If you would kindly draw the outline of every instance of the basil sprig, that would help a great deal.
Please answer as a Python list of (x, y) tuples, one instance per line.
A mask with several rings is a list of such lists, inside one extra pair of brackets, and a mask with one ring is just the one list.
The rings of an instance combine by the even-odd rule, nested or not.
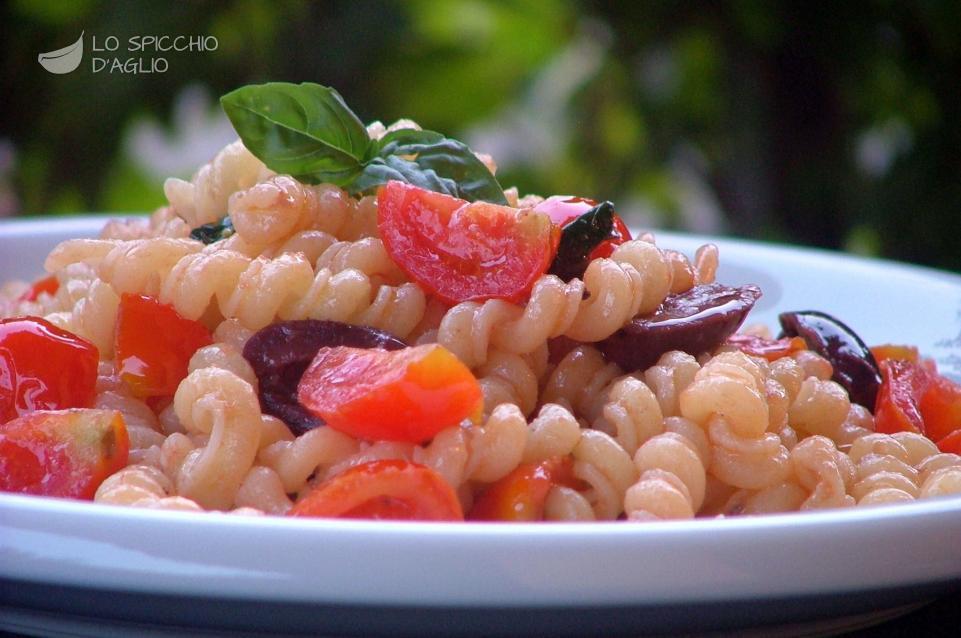
[(481, 200), (501, 204), (507, 204), (503, 190), (493, 175), (465, 144), (432, 131), (422, 130), (400, 130), (389, 133), (379, 140), (372, 140), (363, 124), (334, 89), (311, 83), (293, 84), (276, 82), (242, 87), (223, 96), (220, 103), (246, 147), (272, 170), (290, 175), (305, 183), (333, 183), (353, 194), (370, 193), (389, 180), (399, 180), (420, 187), (471, 201)]
[(563, 226), (558, 250), (552, 263), (549, 272), (566, 281), (582, 277), (590, 261), (590, 253), (602, 242), (611, 238), (614, 227), (613, 217), (615, 210), (612, 202), (606, 201), (597, 205)]

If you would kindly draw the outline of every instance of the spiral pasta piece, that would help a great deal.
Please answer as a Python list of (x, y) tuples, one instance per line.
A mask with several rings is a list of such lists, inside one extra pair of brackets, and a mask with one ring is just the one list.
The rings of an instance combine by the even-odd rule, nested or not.
[(614, 381), (621, 376), (622, 371), (616, 364), (608, 362), (595, 347), (584, 345), (573, 349), (560, 361), (550, 375), (542, 393), (542, 401), (557, 403), (567, 406), (577, 414), (592, 422), (600, 416), (607, 397), (607, 392)]
[(499, 352), (492, 352), (487, 362), (474, 371), (480, 385), (484, 399), (484, 414), (490, 414), (496, 406), (505, 403), (512, 403), (517, 405), (526, 417), (536, 408), (539, 390), (537, 377), (529, 362), (519, 355)]
[(378, 283), (387, 283), (393, 285), (398, 285), (407, 281), (406, 275), (393, 261), (388, 254), (382, 241), (375, 237), (365, 237), (355, 241), (334, 241), (316, 260), (315, 265), (317, 269), (326, 268), (335, 273), (350, 269), (360, 271)]
[(239, 139), (224, 148), (207, 164), (201, 167), (189, 182), (175, 178), (167, 179), (164, 185), (164, 192), (173, 209), (192, 228), (219, 220), (227, 209), (228, 199), (233, 193), (248, 188), (269, 174), (264, 164), (246, 149)]
[(308, 431), (292, 440), (281, 440), (265, 447), (258, 453), (257, 460), (259, 464), (272, 470), (279, 479), (286, 493), (295, 493), (301, 491), (310, 477), (317, 473), (325, 474), (327, 470), (359, 452), (360, 448), (359, 443), (351, 437), (325, 426), (321, 426)]
[(687, 353), (679, 351), (670, 351), (663, 354), (655, 365), (647, 369), (644, 373), (644, 379), (647, 384), (654, 392), (664, 416), (676, 416), (680, 415), (679, 397), (682, 391), (691, 384), (701, 366), (693, 356)]
[(244, 190), (233, 193), (228, 199), (227, 210), (237, 235), (249, 244), (258, 245), (271, 244), (285, 239), (293, 233), (311, 227), (319, 210), (319, 202), (315, 189), (304, 185), (287, 175), (275, 175)]
[(926, 459), (939, 453), (937, 447), (924, 436), (916, 433), (904, 432), (893, 435), (873, 433), (857, 438), (851, 446), (850, 457), (856, 466), (856, 482), (850, 492), (859, 505), (873, 505), (914, 500), (920, 496), (921, 476), (917, 468)]
[(625, 492), (638, 480), (638, 472), (627, 452), (610, 436), (600, 431), (586, 429), (581, 431), (581, 435), (572, 453), (574, 461), (573, 468), (574, 476), (587, 484), (589, 488), (582, 494), (591, 505), (597, 520), (614, 520), (623, 512)]
[(651, 438), (638, 448), (633, 460), (641, 478), (625, 492), (624, 509), (630, 520), (692, 518), (700, 508), (704, 500), (706, 485), (706, 471), (697, 450), (684, 436), (669, 431)]
[(679, 395), (680, 414), (704, 426), (713, 415), (722, 416), (736, 435), (746, 438), (762, 437), (768, 427), (769, 419), (768, 408), (763, 389), (764, 381), (758, 365), (741, 352), (725, 352), (714, 357), (695, 374), (694, 381)]
[[(120, 298), (109, 285), (98, 279), (85, 284), (85, 290), (72, 306), (63, 311), (48, 314), (44, 317), (49, 322), (86, 339), (96, 346), (101, 357), (112, 358), (114, 351), (116, 317), (120, 302)], [(75, 295), (79, 292), (75, 289), (70, 292)]]
[(203, 510), (196, 502), (182, 496), (171, 496), (172, 484), (165, 474), (154, 466), (133, 464), (126, 467), (106, 478), (97, 489), (93, 500), (98, 503), (148, 508), (193, 511)]
[(264, 513), (283, 516), (292, 508), (293, 503), (285, 491), (282, 482), (276, 473), (269, 468), (261, 466), (254, 466), (247, 474), (238, 490), (235, 500), (237, 506), (243, 508), (251, 508)]
[(792, 469), (798, 483), (807, 490), (808, 495), (801, 505), (801, 510), (835, 508), (855, 505), (855, 499), (847, 493), (856, 478), (856, 468), (850, 457), (838, 450), (829, 438), (819, 435), (814, 435), (798, 443), (790, 452), (790, 457)]
[(633, 455), (645, 442), (664, 431), (664, 419), (657, 399), (649, 387), (641, 380), (631, 376), (627, 376), (614, 383), (609, 390), (607, 400), (602, 410), (602, 417), (593, 425), (597, 429), (602, 430), (612, 435), (626, 452)]
[(175, 412), (187, 432), (210, 436), (205, 446), (188, 452), (177, 472), (175, 483), (178, 494), (188, 497), (207, 509), (229, 509), (233, 504), (238, 488), (252, 465), (258, 450), (261, 430), (261, 416), (258, 398), (249, 384), (236, 375), (226, 370), (211, 367), (193, 371), (181, 382), (174, 397)]

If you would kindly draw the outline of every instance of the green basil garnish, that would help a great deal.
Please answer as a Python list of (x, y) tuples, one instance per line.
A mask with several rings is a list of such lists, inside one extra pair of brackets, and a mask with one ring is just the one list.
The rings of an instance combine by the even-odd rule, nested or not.
[(601, 242), (612, 238), (614, 227), (614, 205), (607, 200), (592, 208), (564, 226), (556, 255), (548, 271), (566, 281), (582, 277), (590, 261), (589, 255)]
[(207, 245), (226, 238), (234, 234), (235, 231), (229, 216), (225, 216), (224, 218), (217, 222), (205, 224), (191, 230), (190, 235), (191, 238), (202, 242)]
[(388, 181), (397, 180), (471, 201), (482, 200), (500, 204), (507, 204), (502, 188), (487, 167), (462, 143), (432, 131), (402, 130), (391, 132), (379, 140), (371, 140), (364, 125), (333, 89), (316, 84), (269, 83), (242, 87), (221, 97), (222, 107), (247, 148), (272, 170), (292, 176), (306, 183), (332, 183), (342, 187), (352, 194), (369, 193)]
[(221, 97), (222, 107), (248, 149), (271, 169), (303, 181), (328, 182), (343, 186), (360, 173), (371, 141), (365, 127), (334, 89), (311, 83), (295, 84), (274, 83), (241, 87)]
[(502, 189), (488, 169), (465, 144), (432, 131), (424, 130), (403, 129), (391, 132), (373, 143), (376, 151), (353, 186), (360, 192), (368, 192), (390, 180), (401, 180), (419, 187), (439, 192), (470, 201), (481, 200), (504, 205), (508, 204)]

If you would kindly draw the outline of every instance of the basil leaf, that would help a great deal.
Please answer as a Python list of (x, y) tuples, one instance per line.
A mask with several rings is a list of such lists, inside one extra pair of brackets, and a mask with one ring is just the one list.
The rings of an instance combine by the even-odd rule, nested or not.
[(416, 186), (470, 201), (480, 200), (503, 205), (508, 204), (502, 188), (488, 168), (473, 153), (465, 144), (429, 130), (403, 129), (391, 132), (375, 142), (373, 157), (367, 162), (362, 172), (347, 189), (356, 193), (370, 192), (390, 180), (400, 180)]
[(191, 230), (190, 235), (191, 238), (202, 242), (207, 245), (226, 238), (234, 234), (235, 231), (230, 217), (226, 216), (217, 222), (205, 224)]
[(589, 254), (602, 242), (611, 238), (614, 228), (614, 207), (611, 202), (605, 201), (592, 208), (564, 226), (556, 255), (548, 271), (566, 281), (582, 277), (590, 261)]
[(248, 149), (274, 171), (290, 175), (303, 182), (314, 183), (328, 182), (344, 187), (361, 173), (371, 145), (365, 126), (347, 106), (336, 90), (316, 84), (267, 83), (242, 87), (221, 97), (222, 107)]

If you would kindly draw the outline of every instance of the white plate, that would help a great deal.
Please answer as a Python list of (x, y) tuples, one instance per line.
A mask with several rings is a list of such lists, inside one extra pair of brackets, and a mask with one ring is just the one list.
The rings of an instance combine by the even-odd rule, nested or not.
[[(870, 621), (889, 609), (921, 602), (961, 583), (961, 499), (930, 500), (906, 505), (794, 515), (638, 525), (624, 524), (465, 525), (231, 517), (115, 508), (60, 500), (0, 495), (0, 628), (72, 635), (116, 635), (192, 629), (229, 633), (503, 635), (725, 631), (777, 624), (789, 632), (836, 629)], [(759, 284), (766, 293), (751, 320), (775, 326), (779, 310), (819, 309), (840, 317), (871, 343), (914, 343), (948, 370), (958, 371), (961, 276), (921, 268), (814, 251), (720, 239), (720, 282)], [(45, 251), (64, 237), (95, 234), (103, 219), (0, 223), (0, 278), (38, 276)], [(691, 252), (704, 239), (663, 233), (658, 244)]]

